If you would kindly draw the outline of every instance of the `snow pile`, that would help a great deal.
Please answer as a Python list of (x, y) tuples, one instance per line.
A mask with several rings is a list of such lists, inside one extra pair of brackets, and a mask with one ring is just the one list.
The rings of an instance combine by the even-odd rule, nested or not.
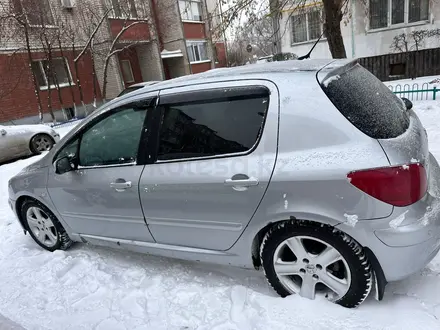
[(390, 227), (394, 229), (398, 228), (405, 219), (405, 216), (408, 211), (405, 211), (405, 212), (396, 218), (390, 221), (389, 223)]
[[(423, 271), (405, 280), (387, 285), (384, 302), (376, 302), (371, 295), (359, 309), (349, 310), (333, 304), (319, 297), (314, 301), (303, 299), (296, 295), (284, 299), (277, 296), (267, 284), (262, 272), (251, 271), (179, 261), (138, 254), (113, 251), (77, 243), (70, 251), (50, 253), (43, 250), (34, 243), (29, 236), (24, 236), (7, 203), (7, 183), (9, 178), (41, 157), (37, 156), (0, 167), (0, 314), (0, 329), (14, 329), (14, 322), (29, 330), (76, 329), (134, 330), (138, 329), (167, 330), (235, 330), (300, 329), (327, 330), (342, 329), (346, 330), (375, 329), (399, 330), (406, 329), (440, 329), (440, 256), (436, 257)], [(415, 108), (428, 131), (432, 151), (440, 160), (440, 105), (430, 101), (425, 103), (416, 103)], [(356, 216), (348, 215), (347, 220), (355, 224)], [(287, 194), (282, 199), (287, 201)]]
[(323, 82), (323, 84), (325, 87), (329, 87), (328, 86), (331, 82), (336, 81), (340, 79), (340, 76), (338, 75), (334, 75), (336, 76), (332, 76), (327, 79)]
[(355, 226), (358, 221), (358, 217), (359, 216), (355, 215), (344, 214), (345, 219), (346, 217), (346, 222), (343, 224), (349, 225), (347, 226), (355, 227)]

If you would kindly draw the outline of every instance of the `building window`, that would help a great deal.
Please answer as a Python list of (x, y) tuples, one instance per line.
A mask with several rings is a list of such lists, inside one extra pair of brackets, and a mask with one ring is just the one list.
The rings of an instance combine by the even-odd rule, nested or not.
[(112, 16), (116, 18), (137, 18), (139, 17), (135, 2), (135, 0), (107, 0), (109, 6), (113, 9), (111, 13)]
[(408, 21), (409, 23), (428, 20), (429, 16), (429, 0), (409, 0)]
[(187, 44), (187, 49), (190, 63), (203, 61), (207, 61), (209, 60), (207, 52), (207, 42), (205, 41), (188, 41)]
[(24, 15), (29, 25), (34, 26), (50, 26), (54, 24), (54, 21), (49, 0), (13, 0), (14, 8), (15, 12), (19, 15)]
[(292, 38), (292, 44), (302, 42), (318, 39), (322, 33), (322, 10), (314, 10), (307, 13), (291, 16)]
[(121, 60), (121, 68), (123, 76), (124, 82), (127, 83), (132, 83), (135, 81), (130, 61), (128, 60)]
[(72, 83), (72, 79), (67, 60), (64, 58), (52, 58), (52, 65), (50, 68), (48, 60), (38, 60), (32, 62), (32, 70), (36, 77), (40, 89), (48, 89), (48, 85), (52, 88), (56, 88), (56, 81), (59, 87), (69, 86), (69, 79)]
[(370, 29), (374, 29), (383, 28), (394, 25), (399, 24), (411, 23), (423, 21), (427, 21), (429, 18), (429, 0), (370, 0)]
[(182, 20), (201, 21), (202, 21), (202, 15), (201, 0), (179, 0), (179, 6)]

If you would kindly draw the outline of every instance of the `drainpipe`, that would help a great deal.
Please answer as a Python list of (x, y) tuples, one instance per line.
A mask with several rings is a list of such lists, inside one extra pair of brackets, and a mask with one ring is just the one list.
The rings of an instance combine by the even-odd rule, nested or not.
[(356, 54), (355, 47), (355, 14), (354, 1), (356, 0), (352, 0), (350, 1), (351, 13), (351, 38), (352, 58), (355, 58)]

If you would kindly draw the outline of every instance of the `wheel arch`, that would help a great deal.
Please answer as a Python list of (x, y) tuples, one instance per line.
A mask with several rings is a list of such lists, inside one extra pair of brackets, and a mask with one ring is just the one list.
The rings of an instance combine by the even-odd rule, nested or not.
[(272, 221), (268, 223), (257, 232), (252, 241), (251, 250), (251, 255), (254, 268), (258, 270), (262, 267), (260, 255), (260, 251), (264, 238), (271, 228), (278, 225), (283, 222), (298, 221), (306, 222), (311, 224), (321, 226), (323, 223), (337, 229), (347, 235), (356, 242), (359, 246), (363, 248), (370, 262), (373, 271), (375, 276), (376, 291), (376, 299), (380, 301), (383, 300), (385, 288), (387, 283), (382, 267), (379, 262), (373, 251), (367, 246), (363, 245), (359, 242), (351, 235), (340, 228), (336, 227), (338, 223), (332, 225), (326, 223), (313, 220), (309, 220), (299, 219), (291, 215), (289, 219), (280, 220), (276, 221)]

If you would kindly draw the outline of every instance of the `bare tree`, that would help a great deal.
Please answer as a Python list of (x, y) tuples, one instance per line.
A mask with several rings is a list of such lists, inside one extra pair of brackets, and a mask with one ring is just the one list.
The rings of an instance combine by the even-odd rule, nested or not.
[[(223, 31), (232, 27), (242, 21), (246, 20), (248, 25), (255, 25), (260, 16), (266, 15), (272, 20), (273, 32), (269, 39), (272, 41), (275, 52), (280, 52), (280, 41), (282, 37), (286, 32), (288, 23), (292, 17), (301, 14), (306, 13), (311, 10), (308, 0), (267, 0), (259, 2), (252, 0), (220, 0), (220, 2), (226, 9), (222, 12), (221, 17), (222, 24), (217, 28)], [(322, 0), (323, 12), (323, 28), (331, 54), (333, 58), (346, 58), (346, 53), (341, 30), (341, 22), (351, 19), (348, 8), (349, 0)], [(281, 17), (286, 9), (288, 17), (284, 26), (280, 24)], [(368, 0), (360, 0), (361, 4), (365, 4)]]

